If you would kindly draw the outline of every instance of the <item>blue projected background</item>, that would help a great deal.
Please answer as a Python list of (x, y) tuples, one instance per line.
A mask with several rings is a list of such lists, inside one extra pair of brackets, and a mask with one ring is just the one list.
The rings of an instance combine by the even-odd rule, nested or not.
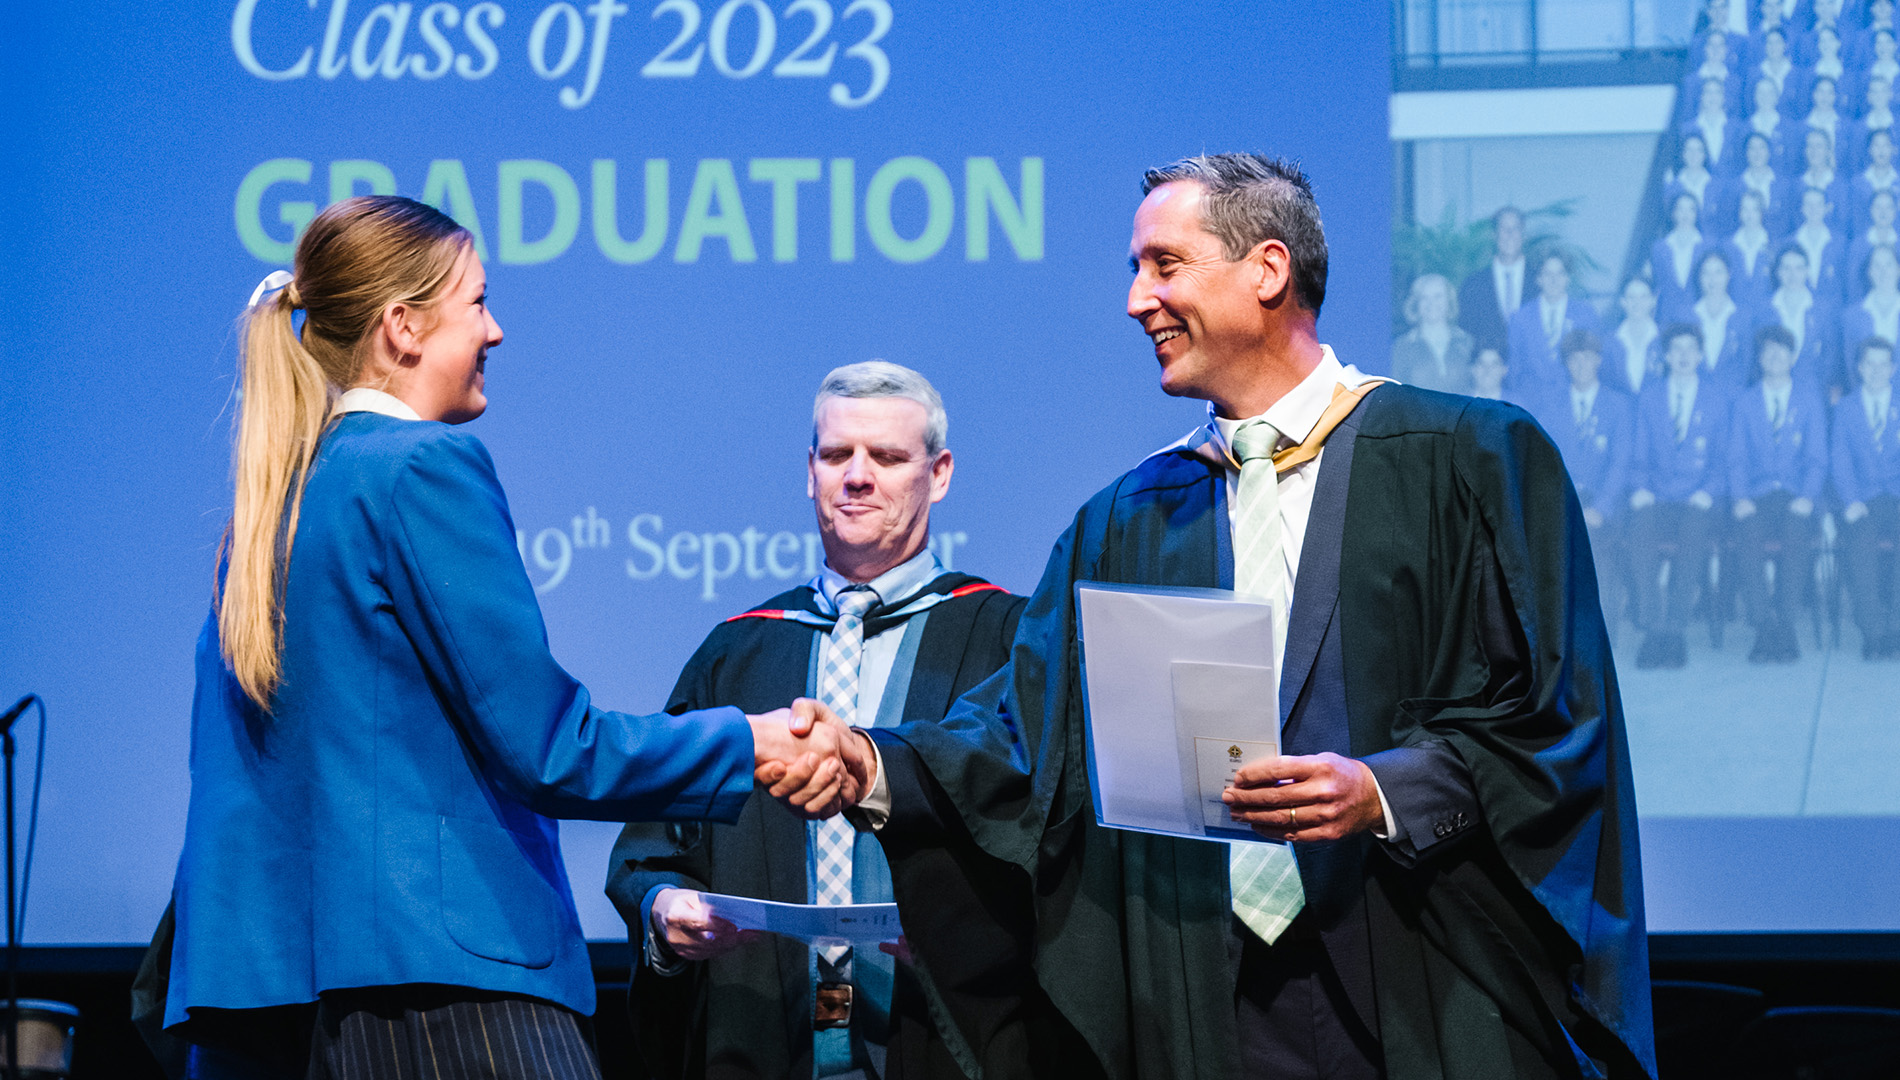
[[(1128, 230), (1141, 168), (1206, 148), (1259, 147), (1299, 156), (1317, 178), (1333, 246), (1334, 284), (1323, 326), (1343, 357), (1382, 360), (1388, 323), (1387, 23), (1323, 5), (1158, 9), (1149, 4), (983, 5), (871, 0), (370, 4), (361, 0), (259, 0), (235, 6), (132, 5), (29, 10), (10, 100), (25, 102), (6, 173), (8, 257), (0, 267), (0, 476), (0, 691), (45, 693), (54, 721), (27, 933), (29, 942), (131, 942), (147, 938), (166, 900), (186, 807), (191, 644), (208, 602), (214, 552), (227, 512), (235, 316), (259, 279), (288, 255), (295, 227), (337, 195), (387, 189), (437, 202), (480, 233), (504, 344), (490, 357), (488, 414), (472, 426), (498, 461), (557, 655), (608, 707), (653, 710), (711, 625), (811, 574), (814, 527), (802, 480), (811, 393), (832, 365), (879, 356), (924, 370), (945, 394), (960, 470), (936, 526), (948, 562), (1027, 592), (1072, 510), (1116, 472), (1196, 423), (1198, 407), (1159, 394), (1149, 344), (1123, 312)], [(625, 933), (600, 893), (611, 826), (568, 828), (569, 869), (590, 937)]]
[[(1203, 150), (1262, 149), (1299, 158), (1315, 179), (1333, 257), (1322, 335), (1346, 361), (1383, 371), (1391, 338), (1390, 27), (1385, 3), (978, 5), (915, 0), (532, 0), (373, 4), (363, 0), (246, 0), (187, 9), (133, 4), (28, 6), (1, 74), (5, 166), (0, 175), (0, 614), (0, 698), (40, 690), (53, 718), (26, 936), (30, 944), (144, 941), (165, 905), (186, 814), (192, 642), (208, 605), (216, 546), (227, 515), (236, 317), (258, 279), (287, 260), (298, 228), (326, 203), (355, 192), (394, 191), (439, 204), (479, 235), (504, 342), (488, 362), (489, 413), (472, 425), (497, 460), (557, 655), (609, 708), (653, 710), (712, 624), (811, 575), (818, 548), (803, 478), (811, 393), (831, 366), (879, 356), (923, 370), (945, 395), (959, 469), (933, 540), (946, 563), (1027, 592), (1075, 507), (1124, 468), (1199, 423), (1201, 406), (1159, 394), (1149, 342), (1124, 312), (1128, 231), (1142, 168)], [(1653, 839), (1648, 868), (1671, 930), (1747, 925), (1756, 912), (1703, 904), (1705, 887), (1751, 857), (1747, 843), (1708, 849), (1681, 821), (1648, 835), (1704, 858), (1659, 885)], [(570, 877), (590, 938), (625, 934), (600, 892), (613, 825), (564, 825)], [(1834, 908), (1781, 904), (1792, 929), (1859, 918), (1845, 888)]]

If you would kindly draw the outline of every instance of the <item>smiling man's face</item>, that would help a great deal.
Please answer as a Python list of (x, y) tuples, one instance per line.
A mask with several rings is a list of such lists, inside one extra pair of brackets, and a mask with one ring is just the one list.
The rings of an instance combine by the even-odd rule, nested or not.
[(947, 448), (930, 455), (925, 444), (929, 413), (921, 403), (898, 397), (845, 398), (828, 396), (819, 408), (808, 466), (808, 494), (813, 500), (827, 561), (834, 570), (855, 581), (867, 581), (918, 553), (927, 541), (930, 506), (947, 494), (953, 461)]
[(1129, 258), (1136, 275), (1128, 296), (1127, 311), (1151, 338), (1165, 393), (1220, 402), (1235, 376), (1258, 364), (1258, 350), (1264, 334), (1261, 263), (1251, 255), (1230, 262), (1220, 240), (1201, 225), (1202, 186), (1192, 181), (1178, 181), (1157, 187), (1146, 197), (1135, 215)]

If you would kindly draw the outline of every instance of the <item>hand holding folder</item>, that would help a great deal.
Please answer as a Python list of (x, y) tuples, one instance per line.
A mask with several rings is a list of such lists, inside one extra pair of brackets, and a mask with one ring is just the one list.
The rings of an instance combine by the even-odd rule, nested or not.
[(1247, 826), (1233, 821), (1221, 797), (1243, 765), (1280, 755), (1274, 605), (1225, 590), (1145, 587), (1084, 583), (1077, 586), (1086, 698), (1089, 768), (1098, 822), (1106, 826), (1204, 839), (1266, 841)]

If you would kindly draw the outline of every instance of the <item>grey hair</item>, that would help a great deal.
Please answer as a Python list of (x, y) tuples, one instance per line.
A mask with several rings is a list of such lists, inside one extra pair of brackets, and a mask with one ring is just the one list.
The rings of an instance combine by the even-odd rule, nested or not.
[(1322, 223), (1309, 180), (1296, 163), (1249, 152), (1192, 156), (1144, 172), (1142, 187), (1144, 195), (1165, 184), (1192, 180), (1205, 190), (1201, 211), (1201, 227), (1221, 240), (1229, 261), (1240, 260), (1262, 242), (1275, 239), (1285, 244), (1291, 256), (1294, 291), (1302, 307), (1317, 315), (1325, 297), (1328, 255)]
[(925, 377), (912, 369), (882, 360), (871, 360), (839, 367), (831, 371), (823, 380), (815, 398), (813, 408), (813, 446), (816, 447), (819, 412), (827, 398), (872, 398), (895, 397), (917, 402), (926, 409), (925, 450), (933, 458), (946, 446), (948, 421), (940, 395)]

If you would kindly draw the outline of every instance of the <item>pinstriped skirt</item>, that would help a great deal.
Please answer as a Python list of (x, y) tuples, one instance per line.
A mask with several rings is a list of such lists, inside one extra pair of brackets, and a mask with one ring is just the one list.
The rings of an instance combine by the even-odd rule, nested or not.
[[(249, 1026), (243, 1038), (195, 1043), (186, 1074), (193, 1080), (594, 1080), (601, 1078), (583, 1019), (563, 1008), (530, 998), (485, 994), (460, 988), (404, 986), (327, 993), (317, 1005), (284, 1010), (240, 1010), (224, 1014), (218, 1026), (231, 1033)], [(248, 1012), (258, 1025), (245, 1023)]]

